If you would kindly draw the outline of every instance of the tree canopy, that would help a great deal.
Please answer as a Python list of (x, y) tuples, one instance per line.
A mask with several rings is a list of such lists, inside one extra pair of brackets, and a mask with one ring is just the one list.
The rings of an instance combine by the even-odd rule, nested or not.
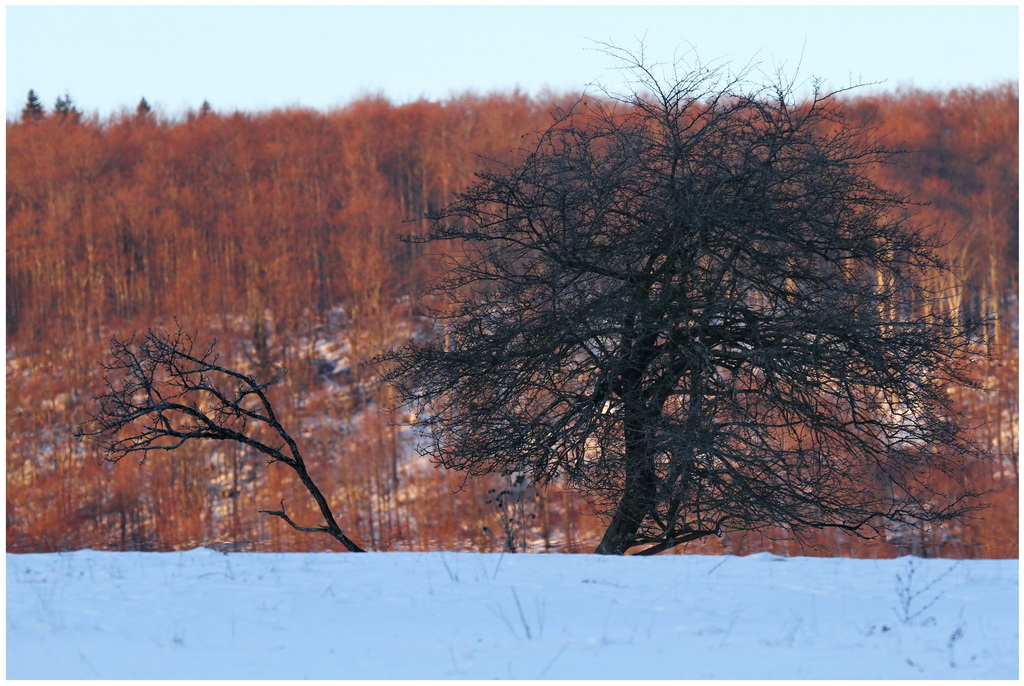
[(951, 385), (972, 387), (970, 341), (951, 302), (935, 242), (914, 221), (911, 199), (878, 184), (872, 172), (896, 155), (875, 131), (850, 124), (836, 95), (816, 88), (804, 102), (781, 77), (764, 87), (724, 67), (660, 67), (613, 48), (635, 80), (627, 95), (584, 99), (565, 112), (513, 164), (494, 164), (448, 206), (430, 215), (431, 229), (414, 241), (443, 244), (445, 273), (429, 294), (437, 334), (382, 355), (376, 360), (432, 439), (424, 450), (442, 465), (469, 473), (522, 473), (538, 484), (560, 479), (592, 498), (610, 520), (597, 553), (655, 553), (704, 536), (783, 525), (796, 532), (831, 527), (870, 537), (884, 528), (960, 518), (969, 508), (970, 493), (937, 492), (922, 476), (930, 470), (956, 476), (979, 451), (968, 441), (947, 390)]

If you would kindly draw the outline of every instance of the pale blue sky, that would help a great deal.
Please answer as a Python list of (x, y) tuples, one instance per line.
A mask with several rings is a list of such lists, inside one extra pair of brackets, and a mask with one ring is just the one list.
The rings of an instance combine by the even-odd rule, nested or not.
[(21, 110), (28, 90), (34, 88), (48, 108), (67, 89), (82, 110), (103, 114), (134, 107), (142, 96), (168, 115), (179, 115), (208, 99), (216, 111), (257, 110), (298, 105), (323, 109), (342, 106), (364, 92), (382, 92), (397, 103), (424, 97), (440, 100), (456, 92), (521, 89), (533, 95), (545, 88), (575, 91), (598, 79), (614, 87), (613, 61), (593, 49), (595, 40), (632, 48), (643, 35), (652, 58), (670, 61), (679, 46), (693, 45), (703, 62), (721, 59), (739, 66), (755, 58), (771, 71), (772, 64), (800, 65), (800, 77), (821, 77), (836, 87), (854, 81), (885, 81), (884, 90), (909, 85), (927, 89), (989, 84), (1018, 78), (1018, 6), (986, 6), (700, 6), (694, 5), (432, 6), (64, 6), (6, 6), (6, 93), (8, 118)]

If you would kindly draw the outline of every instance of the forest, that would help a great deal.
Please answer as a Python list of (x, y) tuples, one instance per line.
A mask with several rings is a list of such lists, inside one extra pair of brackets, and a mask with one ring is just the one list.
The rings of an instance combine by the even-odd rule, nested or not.
[[(531, 96), (513, 91), (398, 104), (376, 95), (327, 112), (302, 109), (225, 113), (208, 106), (175, 118), (146, 107), (106, 118), (82, 115), (64, 99), (49, 113), (38, 107), (7, 123), (7, 551), (40, 552), (91, 549), (157, 551), (205, 546), (244, 551), (310, 551), (339, 549), (329, 537), (294, 530), (258, 511), (285, 502), (296, 522), (315, 520), (314, 505), (286, 470), (238, 444), (211, 442), (114, 464), (69, 429), (89, 417), (111, 338), (179, 326), (216, 346), (223, 363), (262, 377), (288, 372), (270, 391), (281, 421), (301, 441), (311, 474), (328, 497), (343, 528), (370, 550), (433, 550), (590, 552), (602, 530), (586, 500), (555, 483), (542, 489), (496, 477), (471, 478), (435, 467), (415, 453), (418, 437), (385, 410), (394, 400), (365, 361), (429, 325), (418, 297), (444, 258), (398, 238), (425, 230), (421, 217), (441, 207), (491, 161), (511, 161), (528, 136), (550, 125), (552, 108), (572, 106), (576, 95)], [(832, 532), (798, 540), (782, 528), (760, 536), (732, 534), (690, 543), (676, 551), (890, 557), (903, 554), (981, 558), (1018, 557), (1018, 88), (1006, 84), (989, 88), (844, 95), (846, 114), (854, 122), (873, 126), (906, 150), (898, 165), (875, 170), (880, 182), (910, 193), (919, 203), (915, 221), (943, 239), (942, 253), (961, 276), (957, 306), (976, 326), (981, 391), (961, 391), (958, 400), (989, 458), (974, 464), (968, 477), (984, 506), (961, 524), (906, 531), (867, 541)]]

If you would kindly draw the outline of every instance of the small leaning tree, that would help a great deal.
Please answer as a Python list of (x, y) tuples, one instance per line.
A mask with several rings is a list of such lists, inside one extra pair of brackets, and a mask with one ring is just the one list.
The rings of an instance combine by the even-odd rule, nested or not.
[(269, 464), (281, 463), (291, 469), (315, 502), (324, 523), (318, 526), (301, 526), (288, 515), (281, 500), (281, 510), (259, 510), (265, 514), (277, 517), (298, 531), (328, 534), (351, 552), (365, 552), (340, 528), (326, 497), (311, 476), (297, 442), (281, 423), (267, 394), (270, 387), (281, 381), (285, 370), (266, 380), (220, 364), (215, 350), (216, 340), (205, 347), (197, 344), (195, 335), (179, 327), (175, 331), (150, 331), (144, 335), (111, 340), (109, 360), (102, 363), (105, 391), (96, 397), (97, 409), (90, 419), (71, 429), (76, 438), (89, 438), (98, 444), (108, 461), (115, 463), (132, 454), (144, 461), (151, 453), (173, 452), (187, 443), (214, 441), (238, 443), (265, 455)]
[(831, 527), (869, 538), (886, 529), (960, 519), (971, 509), (971, 492), (941, 492), (932, 476), (943, 473), (959, 484), (966, 461), (979, 456), (949, 398), (950, 386), (972, 386), (970, 341), (937, 277), (950, 269), (935, 253), (936, 244), (910, 220), (913, 202), (871, 180), (894, 153), (876, 134), (846, 121), (836, 93), (815, 92), (801, 103), (783, 79), (765, 88), (723, 68), (661, 69), (628, 52), (611, 48), (635, 80), (630, 94), (583, 100), (556, 120), (512, 166), (497, 163), (430, 220), (430, 230), (411, 241), (442, 245), (443, 275), (429, 294), (436, 335), (380, 355), (375, 362), (432, 439), (426, 450), (440, 465), (474, 474), (523, 473), (536, 484), (560, 479), (589, 497), (609, 519), (597, 554), (652, 554), (710, 535), (782, 525), (798, 535)]

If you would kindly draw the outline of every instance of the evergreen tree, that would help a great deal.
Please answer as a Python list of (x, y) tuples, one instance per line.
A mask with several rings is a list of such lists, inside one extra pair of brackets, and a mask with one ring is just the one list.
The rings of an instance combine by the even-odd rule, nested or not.
[(45, 117), (45, 111), (40, 99), (33, 89), (29, 89), (27, 101), (21, 115), (24, 122), (39, 121)]
[(151, 115), (152, 109), (145, 97), (142, 97), (136, 108), (136, 119), (140, 121), (146, 121)]
[(54, 106), (54, 112), (62, 118), (66, 120), (70, 117), (72, 121), (76, 121), (80, 115), (80, 111), (76, 108), (73, 100), (66, 90), (64, 96), (58, 96)]

